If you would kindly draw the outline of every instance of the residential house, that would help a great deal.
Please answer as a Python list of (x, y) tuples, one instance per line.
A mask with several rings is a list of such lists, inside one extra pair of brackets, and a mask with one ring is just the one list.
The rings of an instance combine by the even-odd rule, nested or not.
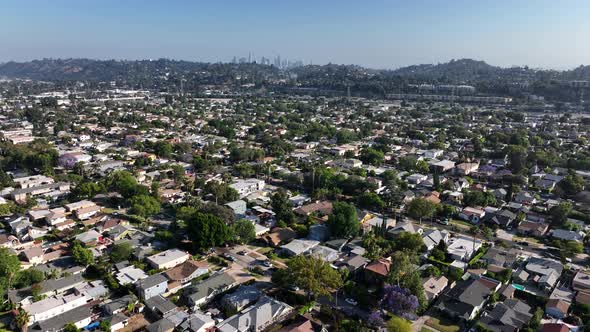
[(272, 229), (270, 233), (266, 234), (263, 238), (270, 246), (276, 247), (289, 242), (296, 238), (297, 234), (298, 233), (290, 228), (277, 228)]
[(170, 291), (176, 290), (180, 287), (183, 287), (192, 280), (208, 273), (209, 271), (208, 263), (201, 261), (188, 260), (183, 263), (165, 272), (164, 275), (170, 280), (168, 287)]
[(561, 319), (563, 319), (566, 315), (567, 317), (568, 310), (569, 312), (570, 303), (561, 299), (549, 299), (545, 307), (545, 314), (554, 318)]
[(215, 327), (215, 321), (211, 317), (200, 312), (194, 312), (177, 327), (180, 331), (185, 332), (213, 332)]
[(40, 247), (30, 247), (22, 252), (22, 254), (27, 261), (31, 264), (34, 265), (46, 263), (45, 262), (43, 249)]
[(179, 309), (174, 303), (160, 295), (157, 295), (145, 300), (145, 306), (154, 316), (159, 318), (163, 318), (167, 317)]
[(253, 193), (264, 189), (265, 181), (253, 178), (251, 179), (241, 179), (231, 184), (230, 183), (230, 187), (237, 191), (241, 199), (242, 198)]
[(94, 246), (101, 242), (102, 242), (102, 234), (93, 229), (90, 230), (79, 234), (78, 234), (75, 239), (83, 244), (88, 247), (90, 246)]
[(482, 242), (478, 239), (464, 236), (458, 236), (451, 238), (448, 242), (447, 251), (453, 259), (460, 261), (466, 261), (471, 258), (476, 251), (482, 246)]
[(226, 294), (221, 300), (223, 307), (229, 310), (234, 312), (238, 312), (247, 306), (257, 301), (263, 294), (260, 290), (253, 285), (248, 286), (242, 285), (235, 291), (230, 294)]
[(281, 246), (281, 251), (290, 256), (296, 256), (311, 253), (312, 249), (320, 244), (320, 241), (301, 239), (294, 239), (289, 243)]
[(437, 229), (428, 229), (422, 233), (422, 238), (425, 245), (428, 251), (430, 251), (433, 249), (442, 241), (446, 243), (449, 239), (450, 235), (447, 231), (441, 231)]
[(430, 302), (437, 298), (442, 291), (446, 288), (449, 282), (445, 276), (436, 277), (432, 276), (423, 280), (423, 286), (426, 299)]
[(461, 176), (465, 176), (470, 174), (473, 172), (477, 171), (479, 167), (479, 163), (462, 163), (455, 166), (455, 173)]
[(368, 281), (370, 282), (379, 284), (384, 282), (388, 278), (391, 267), (391, 260), (382, 258), (377, 260), (370, 263), (365, 266), (365, 275)]
[(320, 217), (329, 215), (332, 211), (332, 203), (328, 201), (318, 201), (313, 203), (307, 204), (295, 209), (294, 212), (296, 214), (303, 217), (308, 216), (312, 214), (316, 214)]
[(293, 308), (287, 304), (276, 300), (266, 296), (264, 296), (255, 304), (242, 312), (228, 318), (217, 326), (217, 329), (221, 332), (258, 332), (262, 331), (274, 323), (281, 320), (293, 311)]
[[(435, 306), (438, 310), (442, 311), (455, 318), (467, 321), (474, 319), (478, 313), (484, 306), (488, 298), (496, 289), (487, 283), (491, 282), (483, 277), (478, 279), (470, 279), (460, 282), (454, 287), (447, 292), (442, 294), (439, 300)], [(497, 282), (497, 288), (499, 289), (501, 283)]]
[(459, 218), (471, 222), (475, 224), (480, 222), (480, 220), (484, 217), (486, 213), (484, 210), (472, 207), (466, 207), (459, 213)]
[(190, 255), (186, 252), (182, 251), (178, 249), (170, 249), (163, 252), (158, 253), (154, 255), (147, 257), (146, 260), (153, 268), (158, 269), (169, 269), (179, 265), (183, 263), (189, 259)]
[(102, 309), (106, 315), (115, 315), (124, 311), (127, 310), (130, 305), (134, 305), (138, 303), (136, 296), (132, 294), (129, 294), (115, 299), (103, 305)]
[(563, 270), (563, 266), (560, 262), (553, 260), (542, 258), (530, 258), (525, 266), (526, 271), (530, 274), (527, 281), (536, 286), (540, 289), (549, 292), (554, 288)]
[(173, 323), (169, 320), (165, 318), (163, 318), (145, 327), (146, 332), (173, 332), (175, 327)]
[(552, 229), (550, 232), (551, 237), (555, 238), (559, 240), (572, 241), (577, 241), (579, 242), (583, 240), (585, 236), (585, 232), (578, 232), (570, 230), (560, 229)]
[(525, 235), (540, 237), (544, 236), (547, 231), (549, 227), (549, 224), (542, 222), (537, 222), (526, 220), (520, 223), (517, 229), (518, 233)]
[(161, 274), (154, 274), (142, 280), (139, 280), (137, 287), (141, 298), (145, 300), (158, 295), (163, 294), (167, 291), (167, 287), (168, 279)]
[(502, 210), (486, 216), (485, 221), (489, 223), (505, 229), (511, 229), (515, 220), (517, 216), (516, 214), (506, 209), (502, 209)]
[(520, 330), (528, 324), (532, 317), (531, 309), (532, 308), (525, 303), (516, 299), (509, 299), (502, 302), (495, 303), (493, 309), (485, 311), (482, 314), (479, 322), (490, 331), (499, 332), (517, 331)]
[(237, 218), (239, 218), (245, 215), (246, 213), (247, 207), (247, 203), (243, 200), (238, 200), (230, 202), (229, 202), (224, 205), (226, 206), (233, 210), (234, 213)]
[(120, 269), (115, 275), (115, 277), (119, 283), (119, 284), (123, 285), (134, 284), (140, 280), (148, 278), (148, 275), (141, 269), (137, 268), (132, 265), (130, 265)]
[(199, 306), (206, 303), (216, 296), (228, 290), (236, 285), (236, 280), (227, 273), (217, 273), (195, 285), (185, 289), (184, 296), (191, 307), (196, 309)]
[(73, 323), (76, 327), (80, 329), (90, 324), (95, 316), (91, 309), (91, 305), (83, 305), (71, 310), (61, 313), (46, 320), (40, 321), (29, 328), (29, 331), (58, 332), (62, 331), (67, 324)]
[(35, 323), (53, 318), (63, 313), (85, 305), (92, 299), (84, 294), (70, 294), (64, 296), (60, 295), (56, 295), (45, 298), (39, 301), (28, 304), (23, 304), (22, 307), (29, 315), (30, 317), (29, 326)]

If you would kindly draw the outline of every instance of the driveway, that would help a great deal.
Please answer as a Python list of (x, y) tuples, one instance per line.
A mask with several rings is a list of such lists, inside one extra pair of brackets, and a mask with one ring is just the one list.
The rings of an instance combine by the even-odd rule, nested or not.
[[(268, 260), (268, 257), (244, 245), (239, 245), (229, 248), (216, 248), (216, 253), (222, 256), (228, 254), (235, 258), (235, 260), (231, 265), (228, 271), (235, 274), (239, 277), (244, 278), (245, 276), (254, 277), (261, 281), (270, 281), (270, 277), (272, 274), (271, 268), (263, 265), (264, 261)], [(263, 276), (255, 275), (245, 271), (249, 271), (255, 267), (260, 269), (263, 273)]]

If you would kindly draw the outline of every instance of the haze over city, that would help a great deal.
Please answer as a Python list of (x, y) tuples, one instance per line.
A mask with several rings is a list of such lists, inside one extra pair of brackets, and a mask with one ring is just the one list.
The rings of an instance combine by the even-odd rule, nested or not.
[(101, 2), (8, 0), (0, 4), (0, 39), (2, 43), (0, 61), (21, 61), (44, 58), (141, 59), (167, 58), (210, 62), (231, 61), (234, 56), (247, 57), (250, 52), (256, 58), (281, 56), (316, 64), (334, 63), (363, 65), (373, 68), (395, 68), (414, 64), (446, 62), (452, 59), (471, 58), (501, 66), (526, 65), (533, 67), (568, 69), (590, 62), (590, 45), (587, 41), (590, 28), (590, 2), (581, 0), (563, 2), (546, 0), (534, 1), (380, 1), (309, 1), (119, 1), (109, 0)]

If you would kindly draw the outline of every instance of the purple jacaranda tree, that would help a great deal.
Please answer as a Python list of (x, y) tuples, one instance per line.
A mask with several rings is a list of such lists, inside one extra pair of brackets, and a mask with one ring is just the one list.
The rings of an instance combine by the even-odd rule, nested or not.
[(383, 297), (381, 301), (381, 307), (385, 310), (389, 311), (394, 314), (403, 317), (414, 314), (419, 306), (419, 301), (417, 297), (411, 293), (408, 289), (402, 288), (398, 285), (394, 285), (386, 284), (384, 287), (384, 292)]
[(378, 328), (383, 326), (384, 324), (384, 320), (382, 314), (378, 311), (373, 311), (367, 318), (367, 323), (370, 327), (374, 328)]

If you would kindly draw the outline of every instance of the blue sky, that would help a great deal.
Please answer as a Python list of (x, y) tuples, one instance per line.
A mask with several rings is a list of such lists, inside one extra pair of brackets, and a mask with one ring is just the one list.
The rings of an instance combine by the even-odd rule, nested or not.
[(383, 0), (272, 0), (210, 0), (206, 1), (170, 0), (165, 1), (135, 0), (68, 1), (64, 0), (1, 0), (0, 5), (0, 61), (37, 59), (48, 57), (84, 57), (102, 59), (144, 59), (161, 57), (200, 61), (230, 61), (234, 55), (247, 57), (251, 51), (256, 58), (280, 56), (321, 64), (328, 63), (358, 64), (376, 68), (394, 68), (412, 64), (445, 62), (454, 58), (472, 58), (503, 66), (520, 65), (562, 69), (590, 63), (590, 0), (511, 0), (447, 0)]

